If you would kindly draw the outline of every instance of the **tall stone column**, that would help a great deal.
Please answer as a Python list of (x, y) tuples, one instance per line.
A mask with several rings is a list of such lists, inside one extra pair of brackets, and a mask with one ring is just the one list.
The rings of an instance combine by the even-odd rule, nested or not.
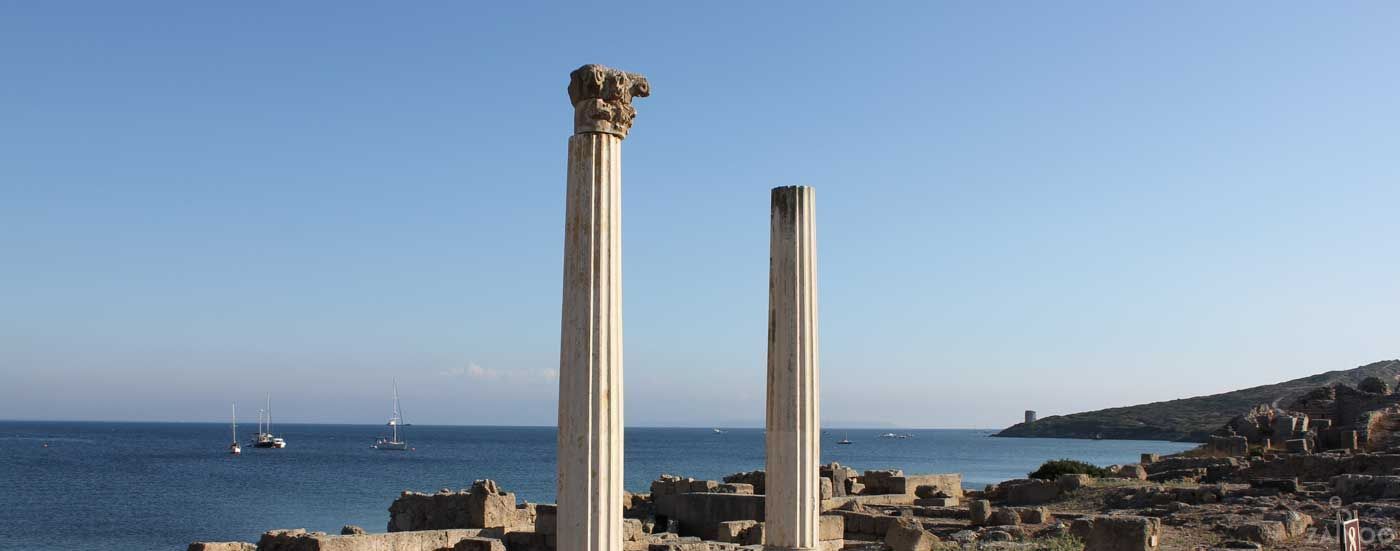
[(773, 188), (771, 199), (770, 276), (767, 373), (765, 538), (768, 548), (795, 550), (811, 550), (819, 547), (820, 480), (818, 334), (817, 286), (814, 213), (814, 190), (807, 186)]
[(586, 65), (572, 72), (568, 92), (575, 109), (574, 134), (569, 138), (559, 386), (557, 551), (622, 551), (623, 421), (621, 238), (621, 141), (628, 133), (635, 113), (630, 100), (650, 94), (647, 80), (642, 76), (597, 65)]

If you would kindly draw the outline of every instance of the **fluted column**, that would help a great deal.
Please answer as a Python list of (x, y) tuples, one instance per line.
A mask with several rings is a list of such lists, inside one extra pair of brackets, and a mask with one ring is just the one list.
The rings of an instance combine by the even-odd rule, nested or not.
[(797, 550), (816, 549), (819, 545), (820, 482), (818, 322), (814, 211), (814, 190), (807, 186), (773, 188), (771, 200), (770, 274), (767, 375), (765, 544), (770, 548)]
[(571, 73), (569, 96), (575, 108), (574, 134), (569, 138), (559, 386), (557, 551), (622, 551), (623, 439), (623, 415), (621, 249), (621, 143), (630, 128), (635, 113), (630, 100), (649, 95), (648, 83), (643, 76), (589, 64)]

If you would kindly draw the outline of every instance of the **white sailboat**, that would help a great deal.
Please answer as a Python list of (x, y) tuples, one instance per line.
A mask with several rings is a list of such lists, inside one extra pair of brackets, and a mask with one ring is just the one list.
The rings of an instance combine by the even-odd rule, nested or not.
[(260, 411), (259, 422), (259, 429), (253, 438), (252, 443), (255, 448), (266, 448), (279, 449), (287, 447), (284, 438), (275, 437), (271, 432), (271, 417), (270, 392), (267, 397), (267, 410)]
[(231, 420), (231, 431), (232, 441), (229, 448), (229, 453), (233, 455), (241, 455), (241, 448), (237, 440), (236, 411), (236, 403), (231, 406), (232, 415)]
[(394, 381), (393, 404), (393, 412), (387, 424), (392, 430), (391, 436), (378, 438), (372, 447), (379, 450), (394, 451), (406, 451), (409, 449), (406, 443), (401, 437), (399, 433), (399, 428), (403, 425), (396, 380)]

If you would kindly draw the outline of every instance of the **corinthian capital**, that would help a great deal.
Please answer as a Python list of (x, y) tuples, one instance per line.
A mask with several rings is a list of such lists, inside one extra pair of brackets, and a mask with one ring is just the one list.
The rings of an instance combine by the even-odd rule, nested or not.
[(575, 133), (606, 133), (625, 138), (632, 124), (636, 112), (631, 103), (633, 97), (647, 97), (650, 92), (649, 84), (645, 76), (589, 63), (572, 72), (568, 90), (571, 101), (575, 108)]

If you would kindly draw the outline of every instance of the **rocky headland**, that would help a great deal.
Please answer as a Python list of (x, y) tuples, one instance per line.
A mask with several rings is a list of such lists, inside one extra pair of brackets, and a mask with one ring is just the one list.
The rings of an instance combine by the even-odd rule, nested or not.
[(1386, 360), (1347, 370), (1332, 371), (1280, 383), (1211, 395), (1042, 418), (1030, 423), (1018, 423), (994, 435), (1004, 437), (1160, 440), (1204, 443), (1220, 427), (1234, 417), (1260, 404), (1276, 406), (1287, 403), (1317, 388), (1340, 384), (1356, 386), (1370, 377), (1392, 382), (1400, 373), (1400, 360)]

